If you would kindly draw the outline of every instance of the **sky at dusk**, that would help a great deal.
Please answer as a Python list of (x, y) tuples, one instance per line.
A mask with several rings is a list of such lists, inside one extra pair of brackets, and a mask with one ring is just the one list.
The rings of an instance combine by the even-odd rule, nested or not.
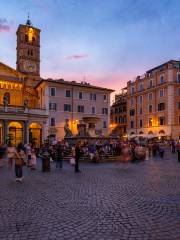
[(112, 88), (118, 92), (122, 87), (126, 86), (126, 82), (138, 75), (142, 75), (145, 71), (170, 59), (180, 59), (180, 1), (178, 0), (82, 0), (5, 0), (7, 1), (0, 0), (0, 61), (14, 67), (16, 62), (16, 30), (19, 24), (25, 24), (29, 12), (33, 26), (41, 29), (41, 77), (62, 78), (66, 80), (86, 81), (100, 86)]

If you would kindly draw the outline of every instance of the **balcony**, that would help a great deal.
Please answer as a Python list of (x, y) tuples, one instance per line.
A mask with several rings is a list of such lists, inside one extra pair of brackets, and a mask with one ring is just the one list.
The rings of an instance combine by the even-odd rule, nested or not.
[(4, 113), (17, 114), (25, 114), (46, 115), (48, 116), (48, 113), (46, 109), (34, 108), (26, 108), (23, 106), (13, 106), (11, 105), (5, 106), (1, 104), (0, 107), (0, 113)]

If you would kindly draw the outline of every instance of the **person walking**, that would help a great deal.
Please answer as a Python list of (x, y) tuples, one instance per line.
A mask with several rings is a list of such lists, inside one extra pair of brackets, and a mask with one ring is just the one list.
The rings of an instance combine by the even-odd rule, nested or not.
[(56, 168), (62, 169), (63, 159), (63, 150), (61, 144), (61, 142), (58, 142), (55, 149), (55, 154), (56, 164)]
[(31, 144), (30, 142), (26, 147), (27, 163), (27, 166), (30, 167), (31, 167), (31, 153), (32, 149)]
[(15, 169), (16, 181), (18, 182), (22, 182), (23, 176), (23, 170), (24, 162), (25, 154), (23, 150), (22, 151), (22, 146), (20, 143), (17, 147), (17, 149), (15, 153), (13, 159), (14, 157), (15, 165)]
[(81, 171), (79, 169), (79, 160), (81, 156), (81, 154), (80, 143), (78, 142), (75, 147), (75, 173), (80, 173)]
[(31, 155), (31, 170), (36, 170), (36, 166), (37, 162), (36, 152), (34, 148), (32, 148)]
[(12, 145), (11, 141), (9, 141), (6, 151), (6, 156), (8, 160), (8, 165), (10, 170), (12, 168), (13, 160), (14, 155), (16, 151), (15, 147)]

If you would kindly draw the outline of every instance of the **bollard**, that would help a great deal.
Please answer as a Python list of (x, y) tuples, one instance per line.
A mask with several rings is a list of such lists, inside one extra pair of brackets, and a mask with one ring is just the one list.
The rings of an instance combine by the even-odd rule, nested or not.
[(50, 156), (48, 152), (44, 152), (42, 156), (42, 172), (50, 172)]

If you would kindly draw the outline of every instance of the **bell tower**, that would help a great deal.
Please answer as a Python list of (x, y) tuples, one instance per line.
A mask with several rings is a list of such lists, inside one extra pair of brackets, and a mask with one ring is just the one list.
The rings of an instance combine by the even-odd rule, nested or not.
[(17, 37), (17, 56), (16, 69), (27, 76), (27, 83), (32, 86), (36, 84), (39, 79), (40, 81), (40, 29), (33, 27), (28, 15), (28, 19), (25, 25), (19, 25), (19, 26), (16, 33)]

